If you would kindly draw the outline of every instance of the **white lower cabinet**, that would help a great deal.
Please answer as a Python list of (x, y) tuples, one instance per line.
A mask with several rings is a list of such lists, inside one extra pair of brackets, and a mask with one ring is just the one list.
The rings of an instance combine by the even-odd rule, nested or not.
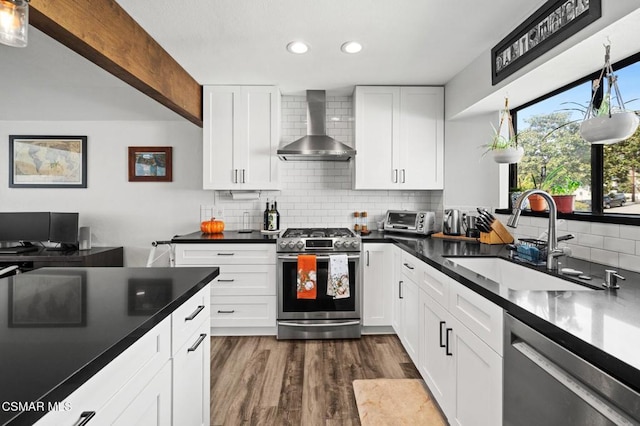
[(219, 276), (212, 282), (210, 306), (211, 312), (211, 335), (275, 335), (276, 327), (276, 255), (275, 244), (200, 243), (192, 244), (176, 244), (176, 266), (199, 266), (203, 267), (216, 266), (220, 271)]
[(420, 337), (419, 316), (420, 309), (419, 300), (419, 288), (413, 279), (417, 262), (413, 261), (408, 261), (403, 252), (401, 251), (398, 263), (398, 254), (394, 258), (394, 264), (399, 272), (399, 274), (396, 273), (397, 281), (394, 285), (394, 319), (393, 326), (405, 349), (414, 363), (417, 364), (419, 359), (419, 341)]
[[(210, 388), (210, 367), (209, 309), (200, 309), (203, 300), (209, 300), (209, 286), (206, 286), (117, 357), (61, 402), (60, 406), (70, 408), (66, 411), (50, 411), (35, 424), (39, 426), (83, 424), (98, 425), (183, 425), (187, 426), (209, 424)], [(179, 349), (175, 347), (181, 342), (186, 342)], [(190, 337), (183, 336), (187, 332), (191, 333)]]
[(392, 245), (384, 243), (365, 243), (363, 247), (362, 269), (363, 273), (363, 312), (362, 314), (363, 326), (392, 326), (393, 302), (393, 270)]
[(395, 295), (397, 299), (395, 305), (397, 317), (394, 327), (405, 349), (413, 360), (431, 392), (452, 425), (502, 425), (502, 309), (478, 294), (408, 253), (403, 252), (393, 260), (401, 272)]

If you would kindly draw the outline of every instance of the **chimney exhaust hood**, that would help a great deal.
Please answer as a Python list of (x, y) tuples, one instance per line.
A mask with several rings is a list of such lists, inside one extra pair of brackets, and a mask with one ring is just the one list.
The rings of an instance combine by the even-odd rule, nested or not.
[(280, 159), (286, 161), (348, 161), (357, 153), (354, 149), (326, 135), (326, 94), (324, 90), (307, 90), (307, 135), (278, 149), (277, 153)]

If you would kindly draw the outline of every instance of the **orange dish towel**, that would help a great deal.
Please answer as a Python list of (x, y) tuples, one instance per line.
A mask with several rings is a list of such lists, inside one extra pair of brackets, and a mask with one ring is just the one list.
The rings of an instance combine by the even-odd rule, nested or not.
[(297, 266), (297, 299), (316, 299), (317, 295), (317, 290), (316, 279), (317, 274), (316, 257), (315, 255), (298, 255)]

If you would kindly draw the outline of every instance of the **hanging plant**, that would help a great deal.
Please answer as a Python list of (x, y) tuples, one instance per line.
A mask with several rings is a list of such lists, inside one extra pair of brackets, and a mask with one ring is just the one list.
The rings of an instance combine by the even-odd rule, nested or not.
[[(580, 128), (580, 135), (587, 141), (593, 144), (611, 144), (623, 141), (632, 136), (638, 127), (640, 120), (635, 112), (626, 110), (622, 98), (610, 61), (610, 45), (605, 45), (605, 63), (598, 79), (594, 82), (591, 100)], [(596, 108), (595, 101), (597, 93), (604, 83), (606, 78), (607, 88), (600, 105)], [(617, 106), (612, 105), (615, 99)], [(612, 90), (614, 95), (612, 98)]]
[[(499, 124), (497, 129), (491, 124), (493, 131), (492, 141), (485, 146), (486, 149), (483, 155), (491, 155), (495, 162), (504, 164), (511, 163), (518, 163), (522, 158), (524, 154), (524, 150), (517, 142), (517, 136), (515, 133), (511, 114), (509, 110), (508, 98), (505, 98), (505, 106), (501, 113)], [(508, 137), (504, 137), (502, 130), (503, 126), (507, 126)]]

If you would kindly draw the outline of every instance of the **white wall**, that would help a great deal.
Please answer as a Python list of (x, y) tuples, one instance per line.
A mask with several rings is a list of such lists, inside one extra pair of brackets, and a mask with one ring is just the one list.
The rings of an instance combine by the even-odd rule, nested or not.
[[(202, 129), (185, 121), (181, 122), (99, 121), (5, 122), (0, 121), (0, 140), (8, 141), (8, 135), (86, 135), (88, 139), (88, 188), (82, 189), (8, 188), (8, 149), (0, 149), (0, 211), (63, 211), (80, 212), (80, 226), (91, 226), (93, 246), (125, 246), (125, 266), (144, 266), (153, 240), (167, 239), (176, 234), (191, 232), (199, 228), (200, 204), (209, 204), (213, 198), (213, 192), (202, 190)], [(173, 182), (167, 183), (153, 182), (128, 182), (127, 146), (173, 146)]]

